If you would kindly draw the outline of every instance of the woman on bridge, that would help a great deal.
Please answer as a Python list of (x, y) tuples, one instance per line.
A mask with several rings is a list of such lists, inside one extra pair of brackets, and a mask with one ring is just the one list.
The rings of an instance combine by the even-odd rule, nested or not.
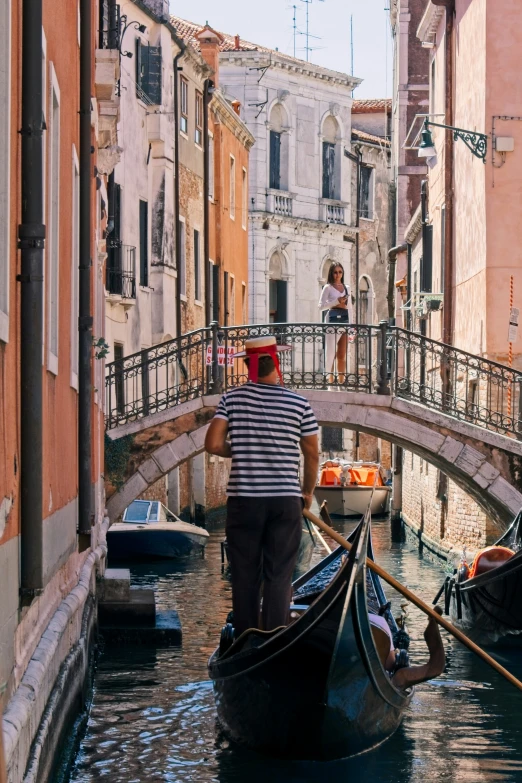
[[(350, 322), (349, 296), (349, 290), (344, 282), (344, 267), (340, 264), (335, 262), (330, 265), (327, 279), (327, 283), (322, 290), (319, 305), (321, 312), (327, 311), (326, 324), (346, 324)], [(326, 334), (326, 347), (325, 370), (328, 374), (328, 384), (331, 385), (336, 381), (341, 384), (345, 381), (347, 358), (348, 335), (346, 331), (338, 333), (333, 330)], [(334, 365), (336, 365), (336, 375), (335, 372)]]

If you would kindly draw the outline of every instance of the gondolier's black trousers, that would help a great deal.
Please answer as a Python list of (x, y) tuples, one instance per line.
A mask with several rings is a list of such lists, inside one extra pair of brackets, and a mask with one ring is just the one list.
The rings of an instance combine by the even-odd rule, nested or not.
[[(227, 503), (227, 515), (226, 532), (231, 570), (234, 620), (236, 637), (248, 628), (261, 628), (269, 630), (288, 624), (292, 574), (296, 563), (301, 538), (303, 502), (300, 497), (229, 497)], [(262, 623), (260, 624), (260, 610), (261, 588), (263, 597), (262, 608)]]

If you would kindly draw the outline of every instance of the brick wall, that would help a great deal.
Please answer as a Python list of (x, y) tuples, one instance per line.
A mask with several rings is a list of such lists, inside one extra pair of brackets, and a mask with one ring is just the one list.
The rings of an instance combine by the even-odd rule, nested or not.
[(157, 500), (167, 506), (167, 477), (165, 476), (147, 488), (139, 497), (139, 499), (148, 500)]
[(415, 455), (405, 451), (403, 461), (403, 483), (402, 513), (408, 524), (445, 547), (460, 550), (464, 544), (471, 552), (492, 543), (498, 535), (493, 523), (474, 501), (462, 490), (450, 480), (445, 478), (438, 469)]

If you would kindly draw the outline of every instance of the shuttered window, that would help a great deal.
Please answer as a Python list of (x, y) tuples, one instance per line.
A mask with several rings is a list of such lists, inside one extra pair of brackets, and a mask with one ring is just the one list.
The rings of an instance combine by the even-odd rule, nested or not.
[(335, 145), (328, 142), (323, 142), (323, 153), (322, 160), (323, 166), (322, 189), (322, 197), (328, 199), (335, 199)]
[(188, 81), (182, 77), (180, 80), (180, 129), (183, 133), (187, 133), (188, 125)]
[(360, 217), (367, 219), (373, 219), (373, 168), (366, 166), (361, 166), (360, 171)]
[(136, 42), (136, 89), (137, 97), (148, 105), (160, 105), (162, 98), (161, 82), (162, 70), (162, 59), (161, 48), (143, 44), (141, 40), (137, 37)]
[(148, 202), (141, 200), (139, 202), (139, 222), (140, 244), (140, 285), (146, 287), (148, 286)]
[(280, 190), (281, 175), (280, 177), (281, 151), (281, 134), (278, 132), (270, 131), (270, 159), (269, 182), (269, 188)]
[(195, 101), (195, 143), (201, 146), (202, 142), (203, 132), (203, 94), (196, 90)]
[(198, 230), (194, 230), (194, 262), (195, 300), (201, 301), (201, 278), (200, 255), (200, 233)]

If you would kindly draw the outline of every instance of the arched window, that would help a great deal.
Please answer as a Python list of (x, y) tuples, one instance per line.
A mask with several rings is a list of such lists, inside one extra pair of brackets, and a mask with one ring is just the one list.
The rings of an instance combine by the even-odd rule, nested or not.
[(271, 257), (269, 267), (269, 323), (283, 323), (287, 321), (287, 281), (282, 279), (284, 265), (284, 261), (279, 251), (275, 251)]
[(328, 115), (324, 121), (322, 131), (323, 140), (322, 145), (322, 198), (340, 200), (340, 179), (341, 157), (340, 132), (339, 125), (335, 117)]
[(281, 104), (275, 104), (270, 112), (269, 151), (269, 188), (279, 190), (288, 190), (288, 141), (286, 112)]

